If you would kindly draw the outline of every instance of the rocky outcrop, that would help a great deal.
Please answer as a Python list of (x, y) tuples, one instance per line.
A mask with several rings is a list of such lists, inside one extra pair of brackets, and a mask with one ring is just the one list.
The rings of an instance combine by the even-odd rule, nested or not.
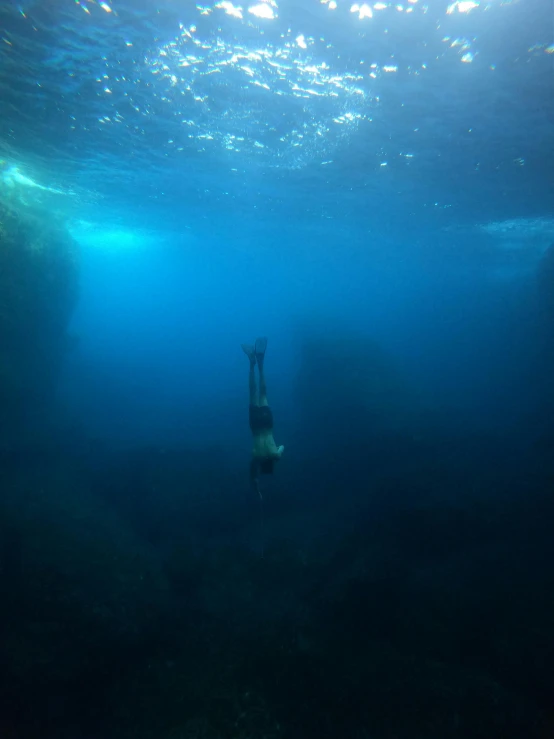
[(29, 418), (43, 410), (53, 398), (61, 363), (68, 347), (67, 328), (77, 296), (77, 246), (63, 226), (47, 214), (7, 202), (0, 197), (0, 405), (2, 412), (0, 419), (0, 445), (12, 444)]

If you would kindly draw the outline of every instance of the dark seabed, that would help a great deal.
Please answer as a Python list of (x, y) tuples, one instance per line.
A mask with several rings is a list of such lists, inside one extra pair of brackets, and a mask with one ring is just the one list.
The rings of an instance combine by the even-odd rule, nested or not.
[[(551, 1), (470, 0), (351, 3), (343, 0), (255, 0), (196, 4), (187, 0), (3, 0), (0, 11), (0, 739), (554, 739), (554, 38)], [(269, 337), (264, 366), (276, 444), (286, 447), (272, 474), (250, 480), (249, 363), (240, 345)]]

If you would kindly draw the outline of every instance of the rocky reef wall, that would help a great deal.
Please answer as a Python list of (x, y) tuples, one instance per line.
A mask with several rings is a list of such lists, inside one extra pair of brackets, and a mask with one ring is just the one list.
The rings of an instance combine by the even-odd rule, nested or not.
[(77, 245), (61, 223), (47, 213), (10, 202), (0, 198), (0, 446), (13, 445), (28, 429), (28, 420), (44, 414), (54, 398), (61, 365), (69, 345), (67, 329), (78, 291)]

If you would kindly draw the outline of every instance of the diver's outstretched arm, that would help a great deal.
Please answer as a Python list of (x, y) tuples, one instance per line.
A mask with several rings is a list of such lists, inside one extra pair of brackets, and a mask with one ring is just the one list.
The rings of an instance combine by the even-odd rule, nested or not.
[(282, 456), (285, 448), (284, 445), (277, 446), (272, 436), (268, 441), (268, 445), (269, 451), (271, 458), (275, 460), (279, 460)]

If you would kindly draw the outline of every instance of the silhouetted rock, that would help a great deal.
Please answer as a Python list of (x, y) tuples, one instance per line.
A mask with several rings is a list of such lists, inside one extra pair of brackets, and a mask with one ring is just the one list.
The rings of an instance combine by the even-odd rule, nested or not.
[(3, 412), (0, 418), (0, 445), (13, 444), (25, 420), (47, 404), (53, 397), (61, 363), (70, 343), (67, 333), (67, 326), (76, 300), (78, 279), (76, 244), (61, 224), (48, 214), (26, 210), (0, 200), (0, 403)]

